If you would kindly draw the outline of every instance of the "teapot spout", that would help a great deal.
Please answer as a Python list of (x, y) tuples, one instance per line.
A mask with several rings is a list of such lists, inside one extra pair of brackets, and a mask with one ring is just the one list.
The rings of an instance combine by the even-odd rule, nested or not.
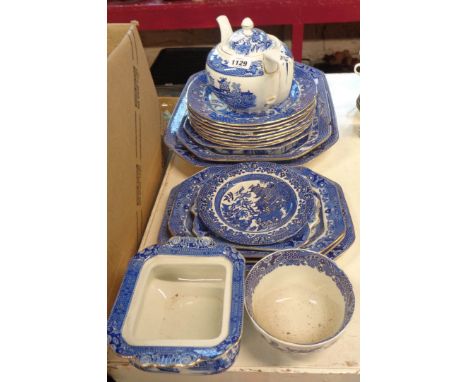
[(228, 19), (226, 15), (222, 15), (217, 17), (216, 22), (217, 20), (220, 29), (221, 35), (221, 43), (223, 46), (228, 44), (229, 39), (233, 33), (232, 28)]

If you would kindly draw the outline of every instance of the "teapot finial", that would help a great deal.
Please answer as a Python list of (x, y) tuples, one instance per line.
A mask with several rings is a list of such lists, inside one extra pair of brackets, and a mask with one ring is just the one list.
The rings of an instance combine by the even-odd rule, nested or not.
[(252, 31), (252, 30), (254, 26), (253, 21), (248, 17), (246, 18), (244, 18), (241, 25), (243, 29), (244, 34), (247, 36), (251, 36), (253, 32)]
[(220, 29), (221, 35), (221, 45), (223, 46), (227, 45), (230, 38), (233, 33), (232, 28), (228, 19), (226, 15), (222, 15), (215, 18), (218, 23)]

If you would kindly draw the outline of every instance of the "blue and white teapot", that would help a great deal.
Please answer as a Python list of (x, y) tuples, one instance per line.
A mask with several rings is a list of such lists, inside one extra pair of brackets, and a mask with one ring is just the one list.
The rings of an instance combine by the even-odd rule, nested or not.
[(265, 110), (284, 101), (289, 95), (292, 83), (294, 71), (294, 61), (291, 53), (287, 46), (274, 36), (270, 35), (259, 29), (255, 28), (251, 18), (245, 18), (242, 22), (242, 29), (233, 32), (228, 18), (224, 15), (217, 18), (221, 33), (221, 42), (214, 48), (210, 52), (207, 59), (206, 70), (209, 82), (214, 92), (219, 99), (235, 110), (249, 112), (257, 112)]

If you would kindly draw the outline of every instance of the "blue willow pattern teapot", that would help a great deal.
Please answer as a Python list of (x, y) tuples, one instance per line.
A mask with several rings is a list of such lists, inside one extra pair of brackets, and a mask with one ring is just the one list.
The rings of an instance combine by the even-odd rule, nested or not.
[(294, 61), (291, 53), (287, 46), (274, 36), (270, 35), (259, 29), (255, 28), (251, 18), (246, 18), (241, 22), (242, 29), (233, 32), (228, 18), (224, 15), (217, 18), (221, 33), (221, 42), (214, 48), (210, 52), (207, 59), (206, 70), (209, 82), (217, 97), (233, 109), (250, 112), (259, 112), (278, 104), (285, 100), (289, 95), (292, 83), (294, 71)]

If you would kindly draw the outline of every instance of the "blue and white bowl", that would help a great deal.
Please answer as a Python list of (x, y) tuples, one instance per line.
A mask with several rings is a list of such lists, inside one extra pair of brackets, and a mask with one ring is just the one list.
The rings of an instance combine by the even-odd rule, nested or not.
[(266, 340), (271, 345), (281, 350), (296, 353), (307, 353), (329, 345), (335, 341), (343, 332), (350, 321), (354, 311), (355, 299), (352, 286), (346, 274), (331, 260), (324, 256), (317, 253), (305, 250), (288, 250), (276, 252), (263, 258), (253, 266), (246, 278), (245, 297), (245, 308), (255, 327)]

